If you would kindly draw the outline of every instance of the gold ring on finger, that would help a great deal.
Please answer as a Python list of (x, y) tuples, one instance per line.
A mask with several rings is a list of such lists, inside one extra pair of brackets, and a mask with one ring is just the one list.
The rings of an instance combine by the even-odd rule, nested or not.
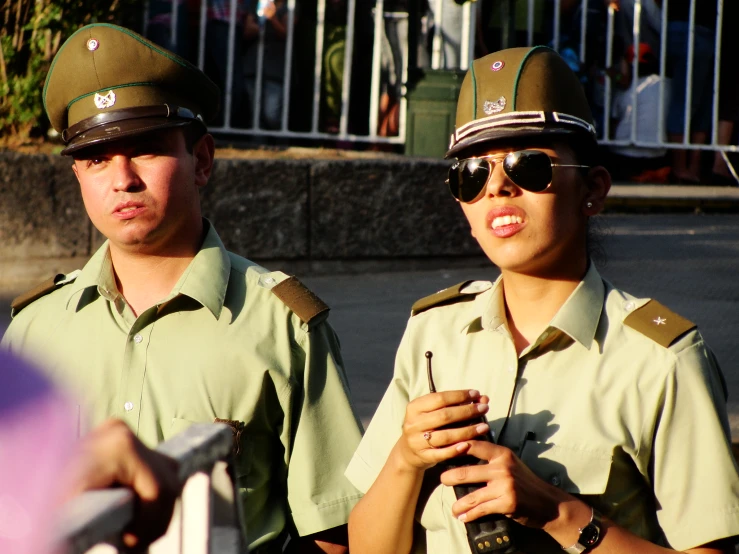
[(428, 445), (432, 448), (437, 448), (429, 442), (432, 436), (432, 431), (425, 431), (422, 436), (426, 441)]

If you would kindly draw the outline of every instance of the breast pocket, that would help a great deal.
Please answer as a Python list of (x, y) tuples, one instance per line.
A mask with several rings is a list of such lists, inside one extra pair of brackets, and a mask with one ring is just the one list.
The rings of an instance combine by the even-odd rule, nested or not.
[(606, 490), (612, 466), (612, 452), (590, 450), (567, 445), (528, 441), (525, 445), (521, 457), (522, 461), (539, 477), (571, 494), (590, 495), (602, 495)]
[[(238, 478), (246, 477), (251, 469), (251, 450), (248, 439), (242, 432), (237, 441), (235, 436), (234, 448), (236, 476)], [(168, 429), (163, 429), (162, 431), (165, 441), (183, 432), (196, 422), (186, 419), (174, 417)]]

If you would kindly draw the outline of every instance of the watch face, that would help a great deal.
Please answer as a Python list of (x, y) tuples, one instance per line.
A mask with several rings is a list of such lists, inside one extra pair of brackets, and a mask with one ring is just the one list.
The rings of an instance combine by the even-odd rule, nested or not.
[(579, 543), (585, 546), (591, 547), (597, 544), (600, 534), (599, 528), (591, 523), (582, 529), (580, 536)]

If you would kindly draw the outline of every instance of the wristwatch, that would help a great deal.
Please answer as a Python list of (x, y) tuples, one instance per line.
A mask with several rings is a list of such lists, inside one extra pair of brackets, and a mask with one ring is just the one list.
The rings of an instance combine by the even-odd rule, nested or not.
[(569, 547), (561, 547), (568, 554), (581, 554), (593, 548), (600, 542), (602, 522), (600, 513), (591, 507), (591, 518), (588, 524), (579, 530), (579, 538), (576, 543)]

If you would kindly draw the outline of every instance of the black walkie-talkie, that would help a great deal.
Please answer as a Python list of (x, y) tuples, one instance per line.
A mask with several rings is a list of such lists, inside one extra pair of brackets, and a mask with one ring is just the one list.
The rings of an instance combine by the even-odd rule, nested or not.
[[(469, 543), (472, 553), (477, 554), (493, 553), (502, 554), (514, 554), (516, 550), (511, 532), (511, 522), (507, 517), (501, 514), (490, 514), (471, 522), (464, 522)], [(437, 464), (447, 469), (474, 465), (485, 464), (486, 462), (473, 456), (460, 456)], [(457, 500), (483, 487), (483, 483), (482, 484), (458, 485), (453, 487)], [(427, 351), (425, 355), (427, 360), (427, 372), (429, 391), (436, 392), (431, 366), (432, 352)], [(484, 417), (480, 416), (479, 420), (468, 420), (447, 425), (441, 428), (454, 428), (465, 427), (477, 423), (488, 423)], [(484, 440), (494, 443), (492, 435), (489, 431), (486, 435), (481, 435), (480, 440)]]

